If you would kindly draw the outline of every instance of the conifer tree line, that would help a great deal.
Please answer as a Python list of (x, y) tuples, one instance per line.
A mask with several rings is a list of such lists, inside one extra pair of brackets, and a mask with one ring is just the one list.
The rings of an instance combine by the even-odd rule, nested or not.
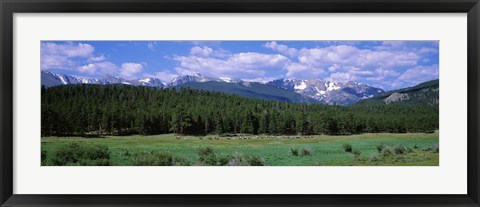
[(403, 104), (336, 106), (317, 104), (313, 105), (254, 99), (220, 93), (187, 89), (159, 89), (155, 88), (123, 85), (65, 85), (41, 89), (41, 126), (42, 136), (52, 136), (115, 135), (138, 134), (146, 135), (170, 133), (193, 135), (218, 134), (234, 134), (238, 133), (247, 134), (292, 135), (327, 134), (331, 135), (385, 132), (389, 133), (428, 132), (438, 129), (439, 123), (439, 111), (438, 106), (407, 105)]

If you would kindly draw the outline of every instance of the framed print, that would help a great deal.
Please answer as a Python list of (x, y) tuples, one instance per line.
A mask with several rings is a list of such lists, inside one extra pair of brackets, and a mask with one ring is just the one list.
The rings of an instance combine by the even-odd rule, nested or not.
[(478, 97), (479, 90), (478, 57), (478, 1), (348, 1), (288, 1), (272, 0), (250, 2), (238, 1), (73, 1), (2, 1), (1, 65), (1, 206), (136, 206), (140, 205), (159, 206), (275, 206), (368, 206), (372, 205), (429, 206), (479, 206), (478, 155)]

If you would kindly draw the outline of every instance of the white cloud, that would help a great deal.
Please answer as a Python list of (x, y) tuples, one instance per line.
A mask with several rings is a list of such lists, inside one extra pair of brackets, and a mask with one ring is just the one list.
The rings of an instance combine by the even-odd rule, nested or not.
[(298, 50), (294, 48), (289, 48), (287, 45), (279, 44), (275, 41), (271, 41), (273, 42), (268, 42), (263, 45), (264, 47), (269, 48), (280, 53), (280, 54), (290, 56), (288, 57), (293, 57), (297, 56), (298, 52)]
[(331, 73), (329, 77), (326, 78), (327, 80), (337, 82), (341, 82), (356, 81), (358, 79), (357, 76), (354, 75), (350, 73), (346, 72), (337, 72), (335, 73)]
[(377, 75), (374, 71), (368, 70), (363, 70), (359, 68), (351, 66), (347, 66), (342, 68), (342, 72), (335, 72), (331, 73), (329, 77), (326, 79), (330, 81), (341, 82), (356, 81), (365, 77), (370, 77), (376, 75)]
[(285, 78), (305, 79), (316, 79), (320, 77), (318, 76), (324, 72), (321, 68), (314, 68), (298, 63), (291, 63), (286, 66), (287, 73)]
[(100, 62), (106, 60), (106, 57), (103, 55), (99, 55), (101, 56), (92, 56), (87, 59), (87, 61), (91, 63), (94, 62)]
[(84, 58), (91, 57), (95, 49), (94, 47), (88, 44), (80, 43), (77, 44), (70, 42), (59, 44), (51, 42), (45, 42), (41, 44), (41, 70), (58, 69), (70, 69), (74, 68), (79, 64), (72, 60), (72, 58)]
[(136, 78), (139, 73), (143, 70), (143, 65), (138, 63), (123, 63), (121, 66), (120, 71), (120, 75), (124, 78), (129, 79)]
[(55, 55), (42, 55), (41, 58), (41, 68), (42, 70), (57, 69), (70, 69), (73, 65), (74, 67), (75, 63), (65, 56)]
[(86, 73), (91, 75), (96, 74), (112, 74), (116, 72), (117, 68), (118, 67), (114, 64), (110, 62), (99, 62), (95, 63), (90, 63), (86, 65), (78, 67), (77, 68), (78, 71), (82, 73)]
[(398, 79), (400, 81), (407, 83), (414, 84), (431, 80), (436, 79), (437, 79), (439, 74), (439, 70), (438, 65), (434, 64), (436, 65), (426, 66), (417, 66), (409, 69), (404, 72)]
[(94, 47), (88, 44), (80, 43), (76, 44), (72, 43), (58, 44), (50, 42), (46, 42), (48, 43), (42, 43), (41, 46), (41, 53), (45, 55), (55, 55), (71, 57), (87, 57), (91, 56), (95, 49)]
[(337, 46), (331, 46), (323, 48), (318, 48), (308, 49), (304, 48), (300, 50), (298, 58), (300, 63), (311, 66), (327, 67), (336, 64), (344, 66), (353, 66), (363, 68), (368, 67), (372, 68), (383, 67), (412, 66), (416, 65), (419, 58), (419, 56), (412, 52), (398, 51), (381, 51), (366, 49), (359, 49), (355, 47), (346, 45), (339, 45)]
[(191, 48), (190, 53), (190, 55), (200, 57), (206, 57), (210, 56), (211, 53), (212, 55), (213, 49), (210, 48), (205, 46), (203, 48), (198, 46), (194, 46), (196, 47)]
[[(233, 54), (226, 59), (222, 59), (203, 55), (201, 57), (198, 52), (203, 51), (207, 48), (203, 48), (195, 49), (193, 54), (188, 56), (176, 56), (172, 58), (179, 62), (179, 67), (175, 68), (176, 72), (181, 75), (200, 73), (208, 76), (219, 77), (226, 77), (249, 78), (260, 77), (265, 74), (265, 69), (282, 70), (291, 61), (286, 57), (279, 54), (266, 54), (250, 52)], [(210, 53), (214, 52), (207, 49), (206, 52)]]
[(439, 52), (438, 49), (431, 47), (423, 47), (419, 49), (418, 52), (420, 54), (434, 54)]

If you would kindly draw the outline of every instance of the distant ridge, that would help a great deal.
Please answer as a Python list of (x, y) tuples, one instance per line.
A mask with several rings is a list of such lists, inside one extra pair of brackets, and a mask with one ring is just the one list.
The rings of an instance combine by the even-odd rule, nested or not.
[(439, 106), (439, 80), (437, 79), (435, 80), (427, 81), (414, 86), (390, 91), (378, 94), (372, 98), (358, 102), (357, 104), (362, 105), (376, 105), (399, 104), (426, 105), (431, 106)]
[[(160, 79), (152, 77), (144, 77), (140, 79), (129, 80), (111, 75), (106, 75), (101, 78), (81, 78), (62, 74), (58, 74), (48, 71), (41, 71), (42, 86), (49, 87), (60, 85), (77, 84), (121, 84), (137, 86), (144, 86), (160, 88), (174, 88), (185, 87), (202, 90), (214, 91), (238, 95), (251, 98), (313, 104), (343, 105), (344, 106), (362, 103), (379, 104), (388, 104), (397, 102), (414, 103), (418, 102), (434, 104), (438, 104), (438, 80), (436, 80), (437, 87), (437, 95), (428, 96), (432, 100), (424, 100), (419, 93), (412, 93), (417, 89), (434, 85), (436, 81), (423, 83), (416, 86), (387, 92), (379, 88), (373, 87), (363, 83), (353, 82), (335, 82), (316, 79), (311, 80), (291, 79), (278, 79), (266, 83), (243, 81), (243, 80), (224, 77), (215, 78), (203, 76), (202, 74), (197, 74), (180, 76), (173, 78), (169, 83), (163, 83)], [(394, 94), (391, 98), (387, 98), (395, 92), (408, 94)]]

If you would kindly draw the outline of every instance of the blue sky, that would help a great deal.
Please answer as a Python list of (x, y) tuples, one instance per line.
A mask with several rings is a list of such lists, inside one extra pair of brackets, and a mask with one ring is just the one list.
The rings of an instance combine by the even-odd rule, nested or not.
[(351, 81), (360, 82), (388, 90), (410, 86), (433, 79), (438, 79), (439, 57), (439, 41), (41, 41), (41, 70), (48, 70), (53, 72), (81, 77), (97, 78), (109, 74), (122, 77), (126, 79), (135, 79), (145, 77), (155, 77), (160, 79), (164, 82), (168, 82), (177, 76), (199, 73), (205, 76), (235, 78), (250, 81), (264, 82), (280, 78), (319, 79), (341, 82)]

